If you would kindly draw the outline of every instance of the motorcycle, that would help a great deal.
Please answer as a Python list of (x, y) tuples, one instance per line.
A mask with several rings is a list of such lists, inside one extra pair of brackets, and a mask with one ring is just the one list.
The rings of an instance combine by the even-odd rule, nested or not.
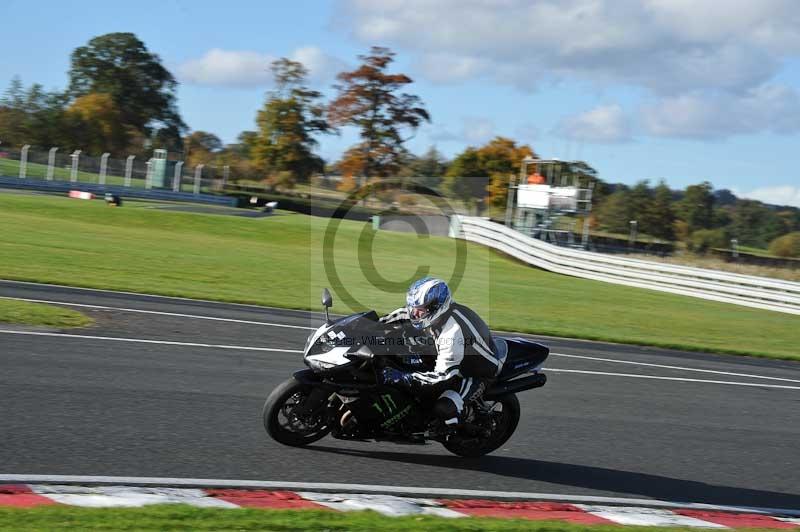
[(465, 457), (478, 457), (492, 452), (501, 446), (512, 436), (520, 420), (520, 406), (516, 393), (543, 386), (547, 380), (540, 367), (550, 352), (546, 346), (521, 338), (494, 337), (496, 353), (502, 363), (500, 372), (483, 393), (465, 404), (460, 422), (452, 425), (442, 424), (432, 412), (434, 398), (417, 397), (400, 388), (381, 384), (378, 378), (383, 368), (391, 366), (406, 371), (418, 370), (425, 351), (434, 347), (410, 328), (381, 323), (375, 311), (361, 312), (335, 320), (330, 319), (328, 310), (333, 304), (330, 292), (325, 288), (322, 298), (326, 322), (308, 336), (303, 355), (307, 369), (301, 370), (275, 388), (266, 400), (263, 411), (263, 420), (266, 431), (278, 443), (296, 447), (308, 445), (328, 435), (344, 440), (383, 441), (405, 444), (424, 444), (430, 441), (439, 442), (452, 453)]

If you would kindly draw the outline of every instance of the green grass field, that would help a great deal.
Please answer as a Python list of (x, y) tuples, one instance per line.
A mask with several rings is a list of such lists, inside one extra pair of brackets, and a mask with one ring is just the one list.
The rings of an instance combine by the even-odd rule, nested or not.
[(533, 532), (577, 532), (581, 530), (596, 532), (643, 532), (689, 531), (695, 529), (676, 527), (669, 528), (603, 525), (578, 525), (552, 521), (531, 521), (484, 518), (452, 519), (428, 516), (385, 517), (373, 512), (350, 512), (244, 509), (214, 509), (175, 505), (137, 508), (81, 508), (62, 506), (53, 506), (24, 509), (0, 508), (0, 530), (15, 531), (19, 530), (48, 532), (66, 530), (119, 531), (271, 531), (294, 532), (316, 531), (337, 532), (396, 532), (424, 530), (428, 532), (507, 532), (523, 530)]
[[(88, 202), (58, 197), (0, 194), (0, 278), (34, 281), (317, 310), (320, 289), (329, 285), (334, 291), (334, 313), (349, 312), (343, 288), (361, 302), (353, 306), (388, 311), (404, 303), (403, 290), (411, 278), (427, 272), (417, 267), (429, 264), (429, 273), (449, 279), (453, 269), (457, 240), (383, 231), (372, 233), (367, 223), (343, 221), (337, 230), (333, 257), (323, 257), (322, 241), (330, 220), (290, 213), (257, 219), (155, 210), (151, 204), (127, 201), (123, 208), (108, 208), (101, 201)], [(467, 244), (466, 268), (455, 298), (479, 311), (495, 329), (610, 341), (754, 355), (800, 360), (800, 317), (562, 276), (532, 268), (477, 245)], [(341, 280), (340, 284), (327, 279), (333, 263)], [(366, 239), (374, 236), (371, 251)]]
[(92, 323), (91, 319), (78, 312), (55, 306), (4, 299), (0, 299), (0, 323), (7, 323), (27, 325), (56, 327), (60, 328), (86, 326)]

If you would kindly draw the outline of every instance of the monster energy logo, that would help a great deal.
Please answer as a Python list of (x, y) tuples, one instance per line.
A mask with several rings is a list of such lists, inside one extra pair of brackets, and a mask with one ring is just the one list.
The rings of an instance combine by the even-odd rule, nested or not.
[(374, 402), (372, 405), (384, 418), (388, 418), (381, 425), (381, 427), (385, 428), (392, 425), (407, 415), (412, 405), (408, 405), (398, 412), (397, 410), (397, 406), (392, 397), (391, 394), (385, 394), (378, 397), (378, 401)]
[[(378, 401), (374, 402), (372, 405), (382, 416), (391, 415), (397, 408), (397, 407), (390, 394), (385, 394), (380, 396)], [(383, 407), (381, 404), (381, 399), (383, 402)]]
[(381, 426), (383, 428), (389, 427), (404, 417), (408, 412), (411, 408), (411, 405), (407, 405), (406, 407), (396, 414), (382, 423)]

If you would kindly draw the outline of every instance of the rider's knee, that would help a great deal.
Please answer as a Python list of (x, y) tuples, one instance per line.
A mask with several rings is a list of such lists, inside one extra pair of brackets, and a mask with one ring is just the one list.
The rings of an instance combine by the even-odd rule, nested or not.
[(437, 417), (445, 422), (452, 419), (456, 419), (457, 420), (463, 408), (463, 400), (459, 394), (452, 390), (446, 390), (439, 398), (435, 404), (434, 408), (434, 412)]

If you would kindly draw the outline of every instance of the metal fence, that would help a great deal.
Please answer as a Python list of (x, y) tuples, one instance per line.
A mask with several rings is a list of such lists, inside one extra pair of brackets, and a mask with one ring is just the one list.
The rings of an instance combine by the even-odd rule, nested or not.
[(450, 235), (491, 247), (532, 265), (557, 273), (612, 283), (649, 289), (780, 312), (800, 315), (800, 283), (730, 273), (716, 270), (660, 264), (646, 261), (609, 256), (591, 252), (560, 247), (524, 235), (504, 226), (485, 219), (463, 216), (452, 216)]
[(108, 153), (97, 156), (85, 154), (78, 150), (66, 154), (56, 147), (45, 150), (24, 146), (21, 150), (0, 148), (0, 176), (23, 179), (66, 182), (147, 190), (156, 189), (165, 191), (182, 192), (197, 195), (222, 189), (228, 172), (226, 167), (218, 170), (215, 166), (201, 164), (191, 168), (181, 161), (160, 161), (159, 165), (153, 158), (147, 159), (131, 155), (124, 159), (111, 158)]

